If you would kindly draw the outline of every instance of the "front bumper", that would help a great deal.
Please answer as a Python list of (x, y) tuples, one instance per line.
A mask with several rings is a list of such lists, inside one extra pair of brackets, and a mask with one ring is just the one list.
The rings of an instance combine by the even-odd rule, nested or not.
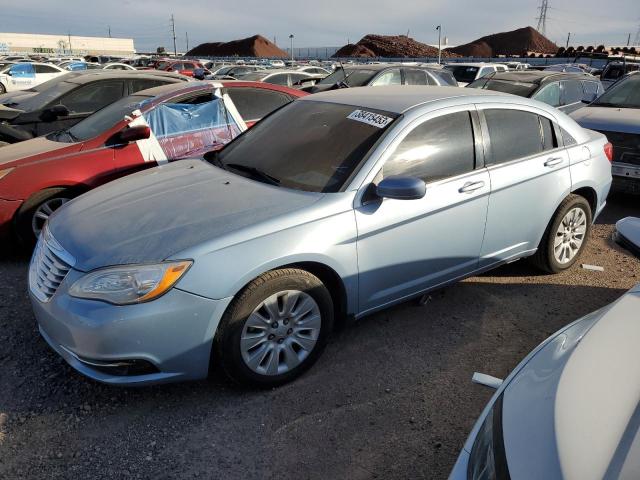
[(4, 237), (8, 235), (11, 229), (12, 222), (16, 212), (17, 212), (23, 202), (22, 200), (10, 200), (0, 199), (0, 238)]
[[(71, 270), (56, 292), (48, 302), (41, 302), (30, 292), (31, 301), (41, 334), (48, 344), (74, 368), (81, 373), (97, 381), (118, 385), (143, 385), (204, 378), (208, 375), (212, 341), (220, 319), (231, 299), (213, 300), (202, 297), (174, 288), (163, 296), (151, 302), (133, 305), (118, 306), (98, 301), (74, 298), (67, 294), (68, 288), (84, 274)], [(112, 374), (90, 364), (127, 361), (140, 360), (151, 363), (157, 372), (137, 375)]]

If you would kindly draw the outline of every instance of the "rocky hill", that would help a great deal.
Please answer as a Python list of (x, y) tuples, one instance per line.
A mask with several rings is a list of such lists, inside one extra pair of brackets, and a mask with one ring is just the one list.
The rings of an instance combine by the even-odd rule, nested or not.
[(545, 37), (532, 27), (526, 27), (512, 31), (499, 33), (486, 36), (469, 43), (448, 49), (447, 51), (466, 57), (496, 57), (500, 55), (512, 56), (513, 55), (525, 55), (530, 52), (549, 54), (555, 54), (559, 47)]
[[(376, 57), (394, 58), (403, 57), (410, 58), (433, 57), (437, 57), (438, 53), (438, 49), (415, 40), (405, 35), (391, 36), (368, 34), (355, 44), (348, 44), (339, 49), (333, 56), (334, 58), (355, 57), (369, 58)], [(442, 51), (443, 57), (459, 56), (450, 52)]]
[(227, 56), (271, 58), (284, 58), (289, 55), (272, 42), (260, 35), (255, 35), (248, 38), (236, 40), (228, 42), (221, 42), (203, 43), (190, 50), (185, 54), (188, 56), (218, 56), (222, 57)]

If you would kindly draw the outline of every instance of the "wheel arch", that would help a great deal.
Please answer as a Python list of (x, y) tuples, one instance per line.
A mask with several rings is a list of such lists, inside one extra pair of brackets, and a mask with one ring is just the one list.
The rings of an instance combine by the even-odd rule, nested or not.
[(586, 199), (590, 206), (592, 213), (592, 218), (595, 218), (598, 206), (598, 197), (597, 193), (595, 189), (589, 186), (583, 186), (572, 191), (571, 194), (578, 195)]

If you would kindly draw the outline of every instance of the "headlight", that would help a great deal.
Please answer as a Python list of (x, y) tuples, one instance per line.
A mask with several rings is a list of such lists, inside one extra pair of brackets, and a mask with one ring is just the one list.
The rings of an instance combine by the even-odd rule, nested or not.
[(10, 167), (12, 168), (3, 169), (5, 170), (0, 170), (0, 179), (1, 179), (8, 175), (9, 173), (15, 169), (15, 167)]
[(501, 394), (494, 404), (484, 421), (477, 435), (471, 451), (468, 467), (468, 480), (509, 480), (509, 476), (504, 447), (502, 425), (502, 405), (503, 397)]
[(80, 298), (99, 300), (119, 305), (135, 304), (152, 300), (164, 294), (184, 275), (191, 265), (193, 261), (179, 261), (148, 265), (126, 265), (101, 269), (87, 274), (74, 283), (68, 293), (72, 296)]

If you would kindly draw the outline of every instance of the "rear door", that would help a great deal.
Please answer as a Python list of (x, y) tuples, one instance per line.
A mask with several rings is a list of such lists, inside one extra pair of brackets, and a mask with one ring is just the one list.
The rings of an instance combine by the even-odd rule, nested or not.
[(571, 185), (568, 154), (558, 141), (559, 129), (546, 113), (533, 107), (519, 106), (515, 109), (501, 104), (484, 104), (478, 106), (482, 119), (486, 153), (486, 162), (491, 182), (491, 190), (485, 236), (480, 263), (481, 268), (534, 252), (559, 203), (569, 194)]
[(488, 172), (482, 166), (481, 145), (478, 141), (479, 129), (473, 129), (475, 112), (466, 106), (446, 109), (431, 113), (409, 126), (397, 137), (389, 148), (390, 153), (373, 180), (373, 186), (387, 176), (396, 175), (419, 177), (427, 183), (426, 196), (417, 200), (404, 200), (367, 198), (367, 192), (373, 188), (370, 183), (364, 186), (360, 198), (356, 199), (355, 213), (358, 231), (359, 297), (361, 311), (371, 310), (465, 275), (477, 269), (484, 232), (490, 188)]

